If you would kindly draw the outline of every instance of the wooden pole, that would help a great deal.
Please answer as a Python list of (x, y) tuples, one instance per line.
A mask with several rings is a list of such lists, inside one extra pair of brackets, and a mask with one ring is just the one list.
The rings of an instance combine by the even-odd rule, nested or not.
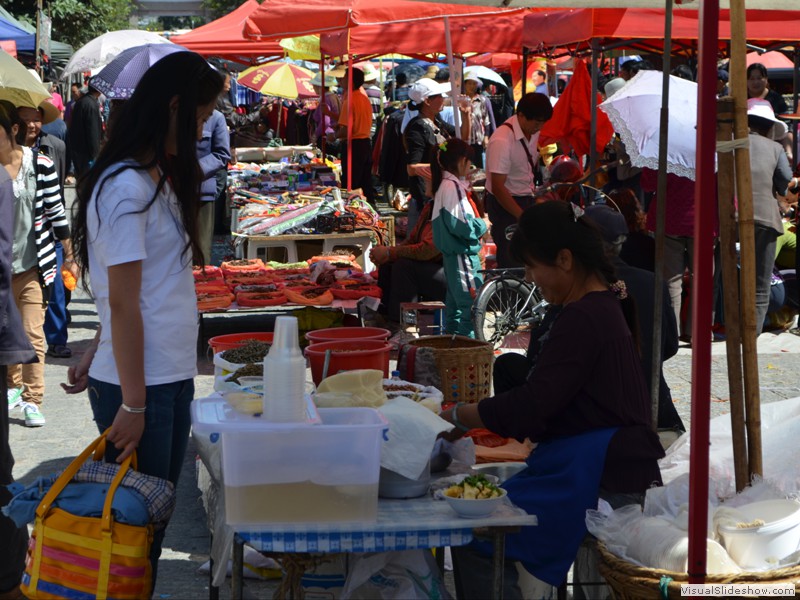
[[(742, 344), (744, 363), (745, 414), (746, 422), (749, 476), (751, 482), (754, 475), (763, 475), (760, 406), (760, 397), (756, 335), (757, 328), (755, 302), (756, 290), (754, 224), (754, 216), (749, 148), (736, 148), (735, 156), (736, 185), (738, 204), (740, 250), (740, 284), (742, 320)], [(747, 93), (744, 75), (746, 71), (746, 25), (744, 0), (730, 0), (731, 39), (731, 76), (729, 84), (734, 101), (734, 127), (735, 139), (747, 139), (749, 134), (747, 119)]]
[[(724, 306), (728, 378), (729, 382), (733, 453), (736, 488), (739, 492), (748, 485), (749, 479), (748, 475), (747, 444), (745, 432), (744, 398), (741, 347), (741, 336), (739, 310), (739, 282), (735, 244), (737, 239), (736, 230), (736, 216), (734, 180), (734, 156), (732, 151), (718, 151), (718, 192), (719, 230), (722, 282)], [(729, 96), (717, 100), (717, 142), (731, 142), (733, 137), (734, 99)]]

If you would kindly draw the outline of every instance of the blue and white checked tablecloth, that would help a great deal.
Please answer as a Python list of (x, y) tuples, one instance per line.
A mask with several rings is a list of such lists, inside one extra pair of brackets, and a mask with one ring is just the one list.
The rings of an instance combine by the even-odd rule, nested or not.
[(475, 527), (528, 526), (537, 524), (536, 518), (515, 507), (509, 501), (487, 518), (465, 520), (457, 516), (446, 502), (434, 499), (429, 495), (420, 498), (403, 500), (378, 500), (378, 519), (374, 524), (354, 523), (272, 524), (248, 530), (237, 529), (237, 534), (255, 549), (266, 552), (374, 552), (464, 545), (471, 541)]

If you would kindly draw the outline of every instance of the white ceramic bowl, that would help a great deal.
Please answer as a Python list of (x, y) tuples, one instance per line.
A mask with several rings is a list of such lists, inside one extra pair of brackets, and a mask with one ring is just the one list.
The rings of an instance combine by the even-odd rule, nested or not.
[(503, 501), (507, 494), (506, 490), (501, 489), (501, 495), (497, 497), (488, 499), (472, 499), (456, 498), (443, 496), (452, 509), (462, 518), (474, 519), (486, 517), (493, 513)]

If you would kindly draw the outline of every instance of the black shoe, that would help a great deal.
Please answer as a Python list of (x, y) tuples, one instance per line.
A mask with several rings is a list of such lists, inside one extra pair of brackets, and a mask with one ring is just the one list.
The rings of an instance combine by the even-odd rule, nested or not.
[(68, 346), (64, 345), (48, 345), (47, 355), (56, 358), (70, 358), (72, 355), (72, 351)]

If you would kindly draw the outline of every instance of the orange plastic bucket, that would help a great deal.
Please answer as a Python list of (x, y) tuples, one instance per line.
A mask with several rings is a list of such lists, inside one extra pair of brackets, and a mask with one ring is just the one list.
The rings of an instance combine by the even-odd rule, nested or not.
[(358, 340), (378, 340), (383, 341), (389, 338), (391, 332), (386, 329), (375, 327), (335, 327), (310, 331), (305, 334), (305, 338), (312, 344), (329, 341)]
[(250, 332), (248, 333), (242, 333), (221, 335), (210, 338), (208, 343), (214, 354), (228, 350), (244, 346), (248, 340), (256, 340), (271, 344), (273, 341), (273, 332)]
[(327, 375), (333, 375), (339, 372), (360, 369), (374, 369), (383, 371), (384, 377), (389, 378), (389, 362), (391, 346), (387, 342), (380, 340), (340, 340), (312, 344), (306, 348), (305, 353), (309, 360), (314, 384), (319, 385), (323, 378), (326, 351), (331, 349)]

